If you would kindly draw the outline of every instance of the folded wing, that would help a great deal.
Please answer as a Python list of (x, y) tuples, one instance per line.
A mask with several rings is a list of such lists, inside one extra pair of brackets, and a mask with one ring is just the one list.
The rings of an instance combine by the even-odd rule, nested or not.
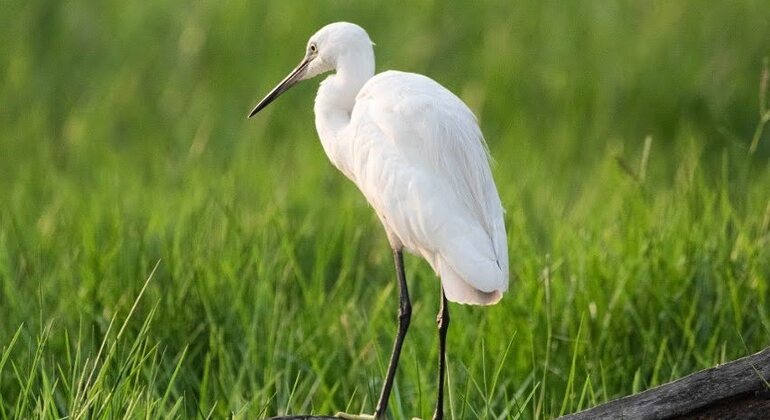
[[(462, 303), (481, 304), (496, 303), (508, 287), (508, 268), (507, 241), (503, 219), (503, 211), (490, 169), (487, 147), (474, 115), (459, 98), (429, 78), (415, 74), (390, 71), (375, 76), (362, 89), (358, 96), (351, 120), (351, 130), (369, 130), (368, 136), (350, 136), (371, 139), (349, 146), (367, 151), (347, 171), (376, 210), (392, 239), (400, 242), (405, 248), (426, 258), (440, 277), (449, 300)], [(377, 165), (365, 158), (377, 152)]]

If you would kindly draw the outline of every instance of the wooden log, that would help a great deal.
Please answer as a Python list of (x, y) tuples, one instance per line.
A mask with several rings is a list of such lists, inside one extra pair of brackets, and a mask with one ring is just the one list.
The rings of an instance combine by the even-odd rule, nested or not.
[(678, 380), (659, 386), (637, 394), (617, 399), (584, 411), (560, 417), (559, 420), (648, 419), (770, 419), (770, 346), (758, 353), (712, 368), (696, 372)]

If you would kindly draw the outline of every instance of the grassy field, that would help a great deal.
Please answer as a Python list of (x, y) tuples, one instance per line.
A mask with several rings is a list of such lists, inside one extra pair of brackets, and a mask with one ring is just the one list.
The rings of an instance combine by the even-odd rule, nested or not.
[[(373, 213), (356, 189), (328, 163), (315, 133), (312, 110), (316, 81), (295, 88), (252, 121), (244, 115), (303, 55), (306, 38), (328, 21), (349, 20), (363, 25), (377, 45), (378, 70), (394, 68), (428, 74), (461, 96), (477, 114), (495, 160), (494, 174), (506, 211), (513, 284), (501, 304), (488, 308), (451, 305), (448, 410), (452, 419), (542, 419), (586, 408), (761, 349), (770, 343), (770, 130), (760, 133), (760, 80), (763, 58), (770, 55), (770, 8), (765, 1), (491, 1), (487, 2), (249, 1), (150, 2), (10, 0), (0, 14), (0, 418), (252, 418), (287, 413), (373, 410), (395, 330), (397, 294), (389, 246)], [(437, 281), (425, 262), (406, 258), (414, 311), (390, 408), (393, 419), (431, 416), (435, 393)]]

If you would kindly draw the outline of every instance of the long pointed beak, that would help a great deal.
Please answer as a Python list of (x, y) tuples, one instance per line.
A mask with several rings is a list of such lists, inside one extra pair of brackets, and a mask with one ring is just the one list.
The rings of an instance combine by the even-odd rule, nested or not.
[(279, 96), (297, 83), (302, 80), (311, 58), (305, 58), (297, 67), (263, 98), (253, 109), (249, 114), (247, 118), (251, 118), (261, 110), (267, 106)]

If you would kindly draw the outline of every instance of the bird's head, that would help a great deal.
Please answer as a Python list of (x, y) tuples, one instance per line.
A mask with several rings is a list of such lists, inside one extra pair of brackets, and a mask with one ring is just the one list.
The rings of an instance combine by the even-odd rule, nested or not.
[(299, 82), (336, 69), (347, 59), (363, 56), (373, 62), (372, 42), (364, 29), (352, 23), (344, 22), (335, 22), (325, 26), (311, 36), (307, 44), (304, 57), (298, 66), (262, 99), (249, 114), (249, 119), (287, 90)]

